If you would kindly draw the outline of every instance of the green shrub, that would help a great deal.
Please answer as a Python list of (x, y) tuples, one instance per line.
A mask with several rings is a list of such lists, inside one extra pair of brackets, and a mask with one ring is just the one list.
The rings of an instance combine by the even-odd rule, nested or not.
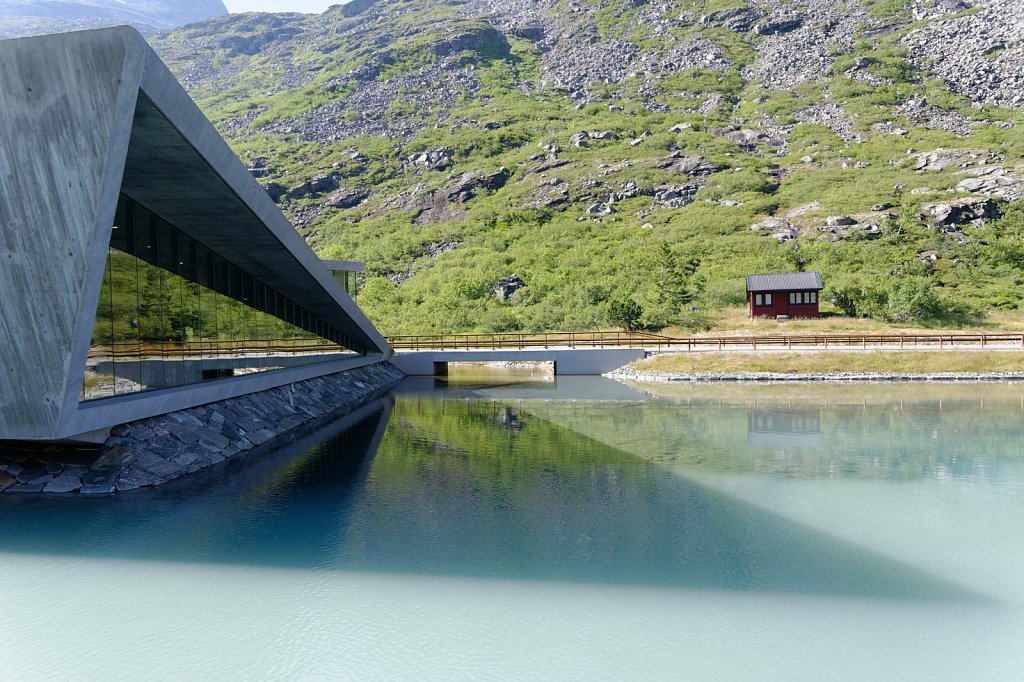
[(608, 314), (609, 322), (614, 325), (621, 327), (629, 331), (633, 331), (637, 329), (644, 312), (642, 307), (636, 302), (631, 299), (615, 299), (610, 302)]

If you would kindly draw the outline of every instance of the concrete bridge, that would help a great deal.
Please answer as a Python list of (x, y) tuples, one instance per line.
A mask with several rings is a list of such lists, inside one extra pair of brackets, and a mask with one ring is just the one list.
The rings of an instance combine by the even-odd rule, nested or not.
[(642, 348), (619, 347), (597, 348), (550, 347), (546, 348), (516, 349), (427, 350), (396, 352), (389, 360), (409, 376), (442, 376), (447, 374), (449, 363), (512, 362), (552, 362), (556, 375), (601, 375), (644, 358), (647, 352)]

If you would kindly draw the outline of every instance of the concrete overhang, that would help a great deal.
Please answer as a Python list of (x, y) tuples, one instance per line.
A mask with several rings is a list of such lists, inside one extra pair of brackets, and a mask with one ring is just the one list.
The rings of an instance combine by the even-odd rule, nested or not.
[(386, 342), (235, 155), (150, 48), (145, 44), (147, 64), (134, 114), (131, 137), (124, 169), (122, 192), (200, 242), (335, 327), (363, 351), (386, 352)]
[(330, 260), (323, 260), (322, 262), (327, 269), (332, 272), (363, 272), (365, 269), (365, 263), (356, 261)]
[(127, 420), (183, 408), (296, 380), (295, 376), (338, 371), (337, 362), (240, 378), (80, 404), (80, 394), (119, 196), (124, 194), (344, 334), (369, 362), (390, 356), (391, 348), (248, 171), (141, 36), (130, 26), (0, 41), (0, 293), (0, 438), (50, 440), (108, 427)]

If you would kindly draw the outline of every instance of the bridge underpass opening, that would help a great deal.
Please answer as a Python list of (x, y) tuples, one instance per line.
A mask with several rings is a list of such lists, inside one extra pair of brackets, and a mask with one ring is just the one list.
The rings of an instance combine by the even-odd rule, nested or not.
[(538, 381), (553, 381), (557, 371), (557, 363), (552, 361), (465, 361), (463, 362), (433, 362), (433, 373), (435, 377), (451, 381), (472, 381), (485, 380), (533, 382)]

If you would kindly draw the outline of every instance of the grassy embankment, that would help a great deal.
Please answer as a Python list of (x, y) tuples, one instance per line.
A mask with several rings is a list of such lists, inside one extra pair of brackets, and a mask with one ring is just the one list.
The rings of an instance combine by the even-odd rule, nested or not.
[(779, 323), (773, 319), (749, 319), (746, 308), (732, 307), (723, 310), (713, 321), (710, 330), (697, 332), (678, 327), (669, 327), (657, 333), (675, 337), (698, 336), (760, 336), (838, 334), (875, 334), (894, 335), (907, 334), (932, 335), (936, 334), (1013, 333), (1024, 331), (1024, 318), (1019, 311), (994, 311), (970, 324), (959, 325), (896, 323), (876, 319), (847, 317), (832, 311), (831, 305), (822, 304), (823, 317), (818, 319), (797, 319)]
[(635, 364), (633, 369), (646, 372), (692, 374), (729, 374), (753, 372), (765, 372), (791, 374), (893, 373), (908, 374), (970, 373), (974, 374), (1016, 372), (1024, 371), (1024, 353), (1012, 351), (874, 351), (870, 352), (770, 353), (687, 353), (658, 355)]

